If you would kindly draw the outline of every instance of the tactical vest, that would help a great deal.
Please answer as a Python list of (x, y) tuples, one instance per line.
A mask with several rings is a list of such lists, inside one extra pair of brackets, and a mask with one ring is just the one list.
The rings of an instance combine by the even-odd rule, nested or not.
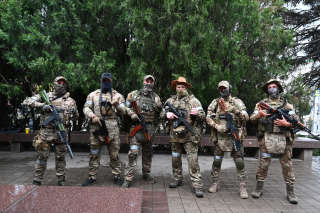
[[(285, 128), (276, 126), (274, 124), (274, 120), (271, 115), (270, 117), (263, 118), (259, 120), (258, 125), (258, 134), (259, 136), (263, 136), (265, 132), (270, 133), (284, 133), (288, 131)], [(285, 107), (287, 103), (286, 100), (281, 98), (280, 101), (271, 101), (267, 98), (263, 100), (263, 102), (269, 105), (273, 108), (276, 109), (280, 109)]]
[[(99, 117), (100, 117), (105, 120), (111, 119), (115, 119), (117, 116), (115, 107), (111, 105), (111, 95), (108, 91), (108, 93), (102, 93), (101, 95), (100, 90), (98, 94), (97, 92), (96, 95), (92, 97), (93, 108), (93, 112)], [(113, 91), (112, 93), (113, 97), (115, 94), (114, 90), (111, 91)]]
[(146, 122), (153, 122), (155, 118), (155, 115), (157, 107), (156, 104), (155, 100), (156, 96), (154, 92), (147, 96), (143, 94), (142, 90), (139, 90), (137, 94), (134, 98), (136, 101), (139, 107), (141, 113), (144, 117)]
[[(229, 108), (235, 106), (235, 102), (233, 97), (229, 97), (229, 100), (226, 102), (228, 103), (226, 109), (226, 111), (232, 115), (233, 121), (235, 125), (237, 128), (241, 128), (242, 127), (242, 123), (240, 119), (233, 113), (228, 111)], [(217, 123), (218, 124), (225, 124), (226, 126), (226, 120), (224, 114), (224, 113), (221, 108), (217, 99), (216, 106), (214, 107), (216, 115), (215, 120)]]
[[(50, 92), (48, 95), (50, 101), (56, 108), (59, 114), (59, 116), (65, 126), (67, 124), (67, 120), (68, 121), (66, 116), (64, 116), (65, 113), (68, 109), (66, 104), (65, 104), (67, 100), (69, 97), (65, 95), (61, 97), (57, 98), (54, 94)], [(50, 113), (45, 113), (41, 123), (47, 119), (49, 118)], [(53, 128), (53, 126), (49, 124), (47, 127), (48, 128)]]
[[(173, 95), (171, 98), (171, 103), (173, 106), (186, 121), (192, 125), (191, 122), (190, 112), (192, 108), (190, 102), (192, 98), (192, 95), (188, 95), (180, 99), (179, 99), (177, 95)], [(170, 142), (175, 142), (184, 143), (186, 139), (187, 140), (192, 140), (191, 138), (191, 134), (181, 122), (179, 126), (179, 124), (178, 120), (174, 119), (171, 126), (170, 127)]]

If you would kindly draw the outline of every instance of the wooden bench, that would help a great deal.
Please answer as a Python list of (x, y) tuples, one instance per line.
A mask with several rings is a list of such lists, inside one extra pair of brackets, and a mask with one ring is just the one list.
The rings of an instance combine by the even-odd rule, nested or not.
[[(31, 143), (33, 139), (37, 132), (31, 134), (19, 133), (0, 133), (0, 143), (5, 142), (10, 144), (10, 148), (12, 152), (21, 152), (23, 143)], [(298, 158), (305, 161), (312, 161), (312, 149), (320, 149), (320, 142), (312, 139), (306, 138), (300, 138), (298, 137), (295, 142), (293, 147), (294, 151), (298, 153)], [(89, 144), (89, 134), (85, 133), (77, 132), (76, 131), (71, 133), (71, 144)], [(258, 152), (259, 148), (258, 142), (256, 136), (249, 136), (244, 139), (244, 148), (251, 148)], [(169, 144), (168, 140), (170, 136), (159, 135), (155, 137), (153, 144), (160, 145), (165, 145)], [(209, 136), (203, 136), (201, 142), (201, 146), (212, 146)], [(127, 143), (127, 134), (121, 134), (120, 137), (121, 143)]]

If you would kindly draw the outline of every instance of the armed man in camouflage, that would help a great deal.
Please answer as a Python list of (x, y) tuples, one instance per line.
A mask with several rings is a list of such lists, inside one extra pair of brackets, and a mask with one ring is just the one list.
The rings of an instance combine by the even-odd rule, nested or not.
[(121, 185), (123, 181), (121, 177), (121, 162), (119, 158), (120, 143), (119, 128), (117, 119), (118, 113), (127, 114), (134, 120), (138, 119), (137, 115), (128, 108), (125, 104), (125, 100), (122, 95), (112, 88), (112, 73), (103, 73), (101, 76), (101, 88), (90, 93), (87, 97), (83, 110), (86, 117), (90, 120), (89, 125), (90, 141), (89, 177), (82, 185), (83, 186), (91, 185), (96, 183), (96, 179), (97, 171), (100, 165), (100, 154), (102, 145), (107, 145), (109, 151), (110, 161), (110, 166), (112, 170), (113, 178), (115, 184)]
[[(203, 197), (203, 184), (198, 161), (198, 146), (200, 141), (201, 129), (201, 125), (205, 117), (205, 113), (199, 100), (193, 95), (188, 93), (187, 88), (191, 88), (191, 84), (187, 82), (184, 77), (180, 77), (176, 80), (173, 80), (171, 84), (172, 89), (176, 91), (176, 95), (171, 96), (166, 102), (164, 109), (161, 113), (161, 117), (166, 119), (169, 121), (170, 129), (170, 140), (172, 152), (172, 167), (174, 180), (169, 185), (170, 188), (174, 188), (183, 185), (182, 164), (181, 156), (183, 148), (185, 149), (189, 167), (189, 174), (196, 197)], [(172, 104), (177, 113), (174, 113), (172, 109), (168, 106)], [(186, 121), (186, 124), (180, 122), (181, 118)], [(180, 116), (176, 114), (180, 114)]]
[[(212, 165), (212, 174), (213, 183), (208, 190), (211, 194), (217, 192), (219, 184), (219, 177), (222, 163), (224, 155), (224, 152), (231, 152), (231, 156), (232, 156), (236, 166), (238, 175), (238, 178), (240, 182), (240, 197), (243, 199), (248, 199), (248, 194), (246, 188), (246, 183), (247, 177), (244, 162), (243, 155), (243, 151), (242, 140), (246, 134), (246, 122), (249, 118), (244, 103), (238, 98), (231, 96), (230, 91), (231, 87), (228, 81), (221, 81), (218, 85), (218, 89), (220, 93), (221, 97), (213, 100), (209, 106), (206, 119), (207, 123), (212, 129), (211, 134), (211, 138), (215, 146), (214, 157), (214, 161)], [(231, 114), (233, 122), (239, 133), (240, 142), (240, 149), (237, 151), (234, 149), (231, 134), (227, 128), (227, 122), (225, 114), (226, 112)]]
[[(128, 94), (126, 102), (127, 106), (132, 108), (134, 102), (137, 104), (140, 115), (144, 121), (139, 122), (145, 122), (146, 131), (139, 125), (132, 127), (129, 137), (129, 141), (130, 149), (128, 153), (128, 162), (125, 173), (125, 180), (122, 186), (128, 188), (131, 184), (136, 172), (137, 162), (140, 146), (142, 149), (142, 167), (143, 179), (147, 181), (153, 181), (153, 178), (150, 174), (151, 170), (152, 156), (152, 141), (154, 133), (157, 127), (157, 122), (162, 108), (162, 104), (160, 98), (153, 90), (155, 79), (152, 75), (148, 75), (144, 77), (143, 84), (143, 88), (139, 90), (135, 90)], [(131, 133), (136, 133), (132, 138), (130, 137)]]
[[(65, 156), (67, 150), (66, 145), (61, 142), (56, 130), (50, 121), (46, 127), (43, 123), (48, 119), (52, 110), (51, 106), (45, 104), (44, 100), (41, 99), (40, 95), (36, 95), (25, 99), (22, 105), (26, 105), (28, 106), (42, 109), (41, 122), (41, 128), (39, 134), (35, 137), (33, 141), (33, 145), (38, 154), (35, 166), (35, 172), (33, 182), (33, 184), (37, 185), (41, 185), (46, 168), (47, 164), (47, 160), (49, 156), (50, 150), (50, 145), (53, 145), (55, 154), (56, 170), (56, 175), (58, 179), (58, 185), (62, 186), (65, 182), (65, 169), (66, 165)], [(68, 130), (71, 119), (74, 123), (78, 118), (78, 112), (77, 108), (76, 103), (70, 96), (69, 92), (67, 92), (67, 81), (63, 76), (59, 76), (55, 78), (53, 83), (54, 91), (47, 94), (52, 104), (57, 108), (60, 117), (64, 125)]]
[[(264, 181), (267, 176), (268, 170), (271, 160), (272, 154), (278, 154), (280, 158), (280, 162), (284, 179), (286, 183), (287, 191), (287, 198), (290, 203), (295, 204), (299, 203), (296, 196), (295, 197), (294, 188), (295, 178), (292, 166), (292, 148), (294, 140), (293, 125), (284, 118), (280, 119), (272, 119), (272, 116), (265, 110), (261, 108), (261, 102), (257, 103), (254, 111), (250, 118), (250, 120), (258, 124), (257, 134), (260, 150), (259, 167), (256, 176), (257, 183), (256, 189), (252, 194), (252, 198), (259, 198), (263, 193), (263, 189)], [(271, 106), (274, 109), (285, 109), (289, 110), (289, 115), (296, 117), (293, 106), (286, 101), (281, 95), (283, 88), (278, 80), (274, 79), (270, 79), (262, 88), (263, 90), (269, 97), (261, 101)]]

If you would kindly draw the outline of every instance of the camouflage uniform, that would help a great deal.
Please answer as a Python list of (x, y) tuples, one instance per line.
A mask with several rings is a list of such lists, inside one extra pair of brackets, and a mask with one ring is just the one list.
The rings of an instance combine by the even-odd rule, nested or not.
[[(222, 160), (223, 162), (224, 152), (230, 152), (236, 165), (238, 176), (239, 181), (244, 185), (247, 179), (243, 156), (243, 147), (241, 143), (240, 151), (235, 151), (233, 148), (232, 139), (229, 133), (226, 126), (227, 122), (225, 118), (224, 113), (221, 108), (219, 104), (219, 98), (212, 101), (208, 108), (207, 116), (207, 120), (214, 123), (216, 128), (212, 128), (211, 133), (211, 139), (214, 144), (215, 149), (214, 154), (214, 161), (212, 165), (212, 173), (211, 173), (214, 185), (218, 183), (219, 175), (220, 175)], [(246, 122), (249, 118), (244, 103), (238, 98), (230, 96), (223, 98), (225, 107), (225, 111), (232, 115), (234, 124), (238, 128), (241, 141), (246, 135)], [(226, 81), (221, 81), (218, 87), (222, 86), (229, 87), (229, 83)]]
[[(250, 118), (253, 122), (258, 120), (258, 130), (257, 135), (259, 143), (260, 151), (259, 167), (257, 173), (256, 177), (257, 181), (264, 181), (267, 176), (268, 169), (271, 161), (271, 155), (268, 151), (265, 144), (265, 137), (264, 137), (267, 132), (265, 130), (265, 124), (263, 123), (265, 119), (257, 119), (256, 116), (258, 112), (258, 104), (257, 104), (253, 113)], [(280, 154), (280, 163), (282, 167), (283, 172), (283, 176), (286, 183), (291, 184), (295, 184), (295, 177), (292, 168), (292, 159), (291, 161), (292, 153), (292, 147), (294, 139), (294, 135), (290, 131), (289, 129), (285, 130), (281, 130), (278, 126), (273, 126), (272, 130), (271, 132), (285, 136), (286, 145), (284, 153)], [(282, 99), (278, 100), (273, 100), (269, 98), (261, 100), (264, 102), (271, 106), (271, 107), (276, 108), (280, 107), (292, 111), (294, 110), (292, 105), (284, 102), (286, 101)]]
[[(131, 101), (136, 101), (141, 114), (144, 118), (146, 123), (147, 130), (151, 137), (151, 141), (147, 141), (143, 131), (138, 131), (134, 137), (129, 140), (130, 149), (128, 153), (128, 159), (129, 159), (125, 174), (125, 180), (131, 182), (135, 175), (136, 171), (138, 154), (139, 154), (139, 148), (142, 147), (142, 169), (143, 175), (150, 174), (151, 170), (152, 156), (152, 141), (156, 127), (157, 123), (156, 122), (160, 112), (162, 108), (162, 104), (160, 98), (157, 94), (153, 92), (150, 94), (145, 95), (142, 90), (136, 90), (130, 93), (129, 92), (126, 102), (127, 106), (131, 106)], [(134, 128), (132, 126), (131, 130)]]
[[(178, 182), (182, 182), (183, 177), (182, 172), (182, 163), (181, 156), (184, 148), (186, 152), (188, 162), (189, 170), (189, 175), (194, 189), (202, 189), (203, 185), (202, 177), (201, 177), (199, 164), (198, 161), (198, 145), (200, 141), (201, 128), (200, 125), (202, 121), (205, 117), (205, 113), (199, 100), (193, 95), (186, 94), (185, 96), (179, 98), (179, 95), (174, 95), (166, 101), (171, 103), (178, 111), (184, 115), (187, 122), (190, 123), (196, 135), (194, 135), (189, 131), (186, 132), (186, 126), (179, 126), (176, 128), (172, 127), (175, 120), (169, 120), (170, 130), (170, 135), (169, 142), (171, 143), (172, 155), (172, 166), (173, 176), (174, 180)], [(196, 107), (199, 113), (195, 116), (190, 115), (191, 109)], [(170, 111), (167, 105), (163, 110), (166, 110), (161, 113), (161, 117), (165, 118), (165, 114)]]
[[(293, 186), (295, 182), (295, 178), (292, 166), (292, 148), (294, 140), (294, 135), (292, 131), (292, 127), (289, 128), (285, 127), (279, 127), (275, 125), (272, 120), (267, 117), (258, 118), (259, 106), (260, 102), (256, 104), (254, 111), (250, 117), (250, 120), (254, 122), (258, 122), (257, 136), (259, 144), (260, 150), (259, 165), (256, 176), (258, 192), (256, 197), (254, 191), (253, 196), (255, 198), (261, 197), (262, 193), (263, 183), (267, 176), (269, 166), (270, 166), (272, 155), (270, 154), (279, 154), (280, 163), (282, 167), (282, 171), (284, 180), (288, 187), (292, 187), (293, 191)], [(261, 101), (276, 109), (280, 108), (282, 109), (286, 109), (290, 111), (290, 115), (296, 118), (298, 117), (295, 115), (293, 105), (287, 103), (285, 99), (281, 98), (273, 99), (269, 97)], [(266, 90), (266, 86), (272, 83), (277, 83), (281, 93), (283, 90), (279, 82), (274, 79), (272, 79), (266, 83), (263, 90)]]
[[(89, 179), (96, 180), (97, 171), (100, 165), (100, 161), (101, 145), (107, 145), (109, 151), (110, 161), (110, 167), (111, 167), (113, 176), (116, 178), (120, 177), (121, 171), (121, 162), (119, 158), (120, 143), (119, 128), (117, 117), (117, 112), (124, 114), (132, 115), (133, 112), (125, 106), (125, 100), (121, 94), (116, 91), (117, 90), (112, 89), (112, 100), (109, 92), (105, 93), (101, 93), (100, 89), (88, 94), (86, 101), (84, 105), (83, 111), (86, 117), (90, 120), (90, 126), (89, 131), (90, 135), (89, 174)], [(101, 135), (96, 135), (95, 132), (101, 128), (99, 124), (93, 123), (91, 121), (96, 115), (105, 122), (108, 131), (110, 142), (107, 144), (105, 138)], [(108, 102), (113, 103), (115, 100), (118, 104), (110, 107), (104, 106), (100, 106), (99, 101), (101, 95), (102, 101), (106, 103)]]
[[(65, 178), (65, 169), (66, 165), (65, 156), (67, 150), (65, 145), (61, 142), (54, 126), (49, 123), (47, 126), (43, 126), (42, 123), (47, 119), (51, 112), (45, 112), (41, 115), (41, 128), (39, 134), (35, 137), (33, 141), (33, 145), (38, 154), (36, 162), (35, 167), (34, 181), (41, 183), (46, 169), (47, 164), (47, 160), (49, 156), (50, 149), (50, 145), (54, 145), (55, 158), (56, 166), (56, 175), (58, 178), (58, 182), (60, 181), (64, 182)], [(46, 95), (48, 95), (50, 101), (57, 109), (65, 127), (69, 129), (70, 120), (76, 121), (79, 115), (77, 109), (76, 102), (70, 96), (68, 92), (61, 96), (60, 97), (56, 96), (54, 92), (50, 92)], [(40, 108), (45, 105), (43, 101), (39, 95), (35, 95), (24, 100), (23, 105), (32, 106), (30, 107)], [(66, 81), (62, 76), (56, 78), (54, 82), (62, 79)]]

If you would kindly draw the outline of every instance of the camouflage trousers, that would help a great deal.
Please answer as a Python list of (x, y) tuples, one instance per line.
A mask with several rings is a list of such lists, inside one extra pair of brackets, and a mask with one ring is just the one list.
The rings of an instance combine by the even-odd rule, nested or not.
[(182, 170), (182, 161), (181, 157), (183, 148), (184, 148), (186, 152), (189, 170), (189, 174), (193, 188), (201, 188), (203, 187), (203, 183), (202, 178), (200, 173), (200, 169), (198, 161), (198, 144), (190, 141), (188, 141), (184, 143), (171, 142), (172, 158), (172, 166), (173, 176), (175, 180), (181, 180), (183, 179)]
[(63, 181), (65, 178), (65, 170), (66, 166), (65, 155), (67, 150), (65, 145), (60, 143), (55, 143), (57, 141), (48, 141), (44, 140), (37, 136), (36, 136), (33, 144), (37, 152), (37, 159), (35, 165), (34, 180), (41, 182), (43, 179), (44, 174), (47, 166), (47, 160), (49, 156), (50, 150), (50, 144), (54, 142), (55, 163), (56, 167), (56, 175), (58, 179)]
[[(285, 183), (290, 184), (294, 184), (295, 182), (295, 178), (293, 170), (292, 161), (292, 142), (290, 142), (287, 138), (286, 147), (284, 153), (279, 155), (279, 158), (282, 169), (282, 172)], [(266, 179), (271, 161), (271, 154), (268, 154), (266, 149), (263, 143), (259, 142), (260, 146), (260, 151), (259, 166), (256, 175), (256, 180), (259, 181), (263, 181)]]
[(89, 165), (89, 171), (88, 173), (90, 178), (95, 179), (96, 179), (97, 172), (99, 168), (100, 164), (101, 151), (102, 145), (107, 145), (108, 150), (110, 159), (110, 163), (109, 164), (112, 170), (113, 177), (114, 176), (119, 176), (121, 173), (121, 162), (119, 158), (120, 142), (119, 131), (118, 124), (116, 120), (108, 120), (107, 119), (106, 124), (108, 130), (109, 138), (110, 139), (109, 143), (106, 142), (104, 137), (102, 136), (97, 136), (92, 133), (94, 129), (90, 129), (90, 142)]
[(137, 166), (137, 161), (139, 153), (139, 149), (142, 148), (141, 150), (142, 154), (142, 174), (146, 174), (151, 172), (152, 156), (152, 145), (151, 141), (147, 142), (148, 141), (137, 141), (135, 137), (134, 136), (130, 142), (130, 149), (128, 153), (128, 163), (126, 167), (125, 174), (125, 179), (128, 181), (132, 181), (135, 175)]
[[(213, 182), (217, 182), (219, 178), (221, 170), (221, 167), (224, 155), (224, 151), (223, 151), (218, 147), (220, 146), (215, 146), (215, 148), (214, 155), (215, 153), (214, 160), (212, 166), (212, 170), (211, 174), (213, 181)], [(231, 155), (233, 158), (234, 162), (236, 166), (238, 178), (240, 182), (245, 182), (247, 179), (247, 172), (246, 172), (243, 158), (241, 157), (241, 153), (240, 151), (236, 152), (235, 151), (231, 151)], [(240, 148), (243, 149), (243, 147)]]

